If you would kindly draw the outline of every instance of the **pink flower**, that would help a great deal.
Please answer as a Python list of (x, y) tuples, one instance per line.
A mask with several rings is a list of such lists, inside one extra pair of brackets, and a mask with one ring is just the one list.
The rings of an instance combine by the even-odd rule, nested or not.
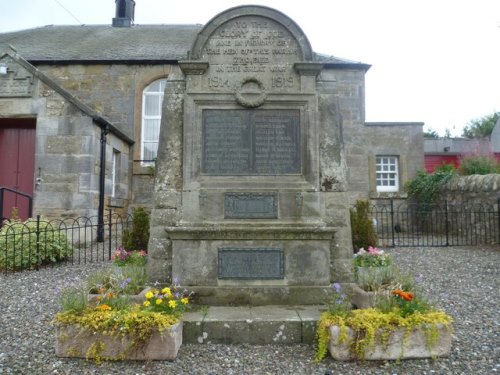
[(382, 250), (378, 250), (377, 248), (370, 246), (368, 248), (368, 253), (372, 255), (380, 255), (384, 253)]

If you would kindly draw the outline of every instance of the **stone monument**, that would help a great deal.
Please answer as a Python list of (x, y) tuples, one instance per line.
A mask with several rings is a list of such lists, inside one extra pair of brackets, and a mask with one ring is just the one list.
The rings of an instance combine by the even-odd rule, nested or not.
[(329, 75), (315, 59), (309, 41), (297, 24), (281, 12), (263, 6), (243, 6), (230, 9), (216, 16), (200, 31), (188, 55), (169, 76), (165, 90), (150, 235), (148, 271), (151, 280), (168, 283), (177, 277), (183, 286), (196, 292), (196, 302), (203, 304), (221, 305), (312, 304), (321, 302), (331, 282), (352, 282), (352, 249), (346, 189), (346, 174), (339, 109)]

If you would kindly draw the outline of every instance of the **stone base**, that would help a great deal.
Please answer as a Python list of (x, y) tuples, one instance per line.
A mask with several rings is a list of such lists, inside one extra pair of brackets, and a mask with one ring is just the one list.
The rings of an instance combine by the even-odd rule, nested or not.
[[(390, 336), (386, 347), (381, 343), (379, 334), (376, 336), (374, 345), (366, 350), (362, 358), (366, 360), (393, 360), (415, 358), (424, 358), (448, 356), (451, 349), (451, 334), (449, 330), (442, 325), (438, 325), (439, 335), (438, 339), (432, 346), (428, 346), (426, 340), (426, 336), (423, 329), (419, 328), (412, 330), (408, 338), (404, 340), (405, 328), (398, 328), (393, 331)], [(355, 332), (347, 327), (347, 333), (348, 337), (346, 341), (339, 343), (339, 337), (341, 328), (337, 326), (331, 326), (329, 329), (330, 337), (329, 350), (331, 355), (334, 359), (343, 361), (359, 359), (355, 352), (354, 354), (350, 348), (354, 340)]]
[(217, 286), (211, 287), (189, 286), (185, 287), (195, 292), (193, 302), (199, 305), (226, 306), (248, 306), (283, 305), (315, 305), (322, 304), (325, 300), (327, 293), (331, 288), (329, 285), (321, 286), (283, 286), (262, 285), (254, 287), (246, 286)]
[(205, 311), (200, 310), (186, 313), (184, 317), (183, 342), (190, 344), (240, 344), (257, 345), (280, 344), (284, 345), (297, 344), (313, 344), (315, 340), (316, 326), (321, 314), (324, 310), (324, 306), (306, 306), (261, 306), (231, 307), (211, 306)]
[(163, 333), (155, 332), (147, 342), (134, 348), (133, 341), (134, 338), (129, 335), (122, 337), (116, 337), (93, 332), (92, 330), (75, 325), (61, 326), (56, 326), (56, 356), (61, 357), (71, 357), (112, 360), (174, 360), (182, 343), (182, 322), (179, 322)]

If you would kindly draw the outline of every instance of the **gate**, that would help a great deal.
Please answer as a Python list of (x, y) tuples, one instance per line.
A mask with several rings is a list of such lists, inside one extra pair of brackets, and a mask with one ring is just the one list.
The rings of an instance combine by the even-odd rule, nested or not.
[(380, 246), (389, 247), (408, 247), (465, 246), (488, 245), (500, 244), (500, 197), (497, 202), (478, 204), (472, 204), (450, 205), (446, 200), (439, 204), (429, 205), (422, 205), (405, 202), (395, 205), (394, 200), (378, 201), (372, 208), (371, 214), (378, 237)]

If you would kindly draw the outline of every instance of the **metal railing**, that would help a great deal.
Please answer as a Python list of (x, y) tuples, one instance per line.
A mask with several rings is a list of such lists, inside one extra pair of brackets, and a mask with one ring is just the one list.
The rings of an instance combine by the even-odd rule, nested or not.
[[(132, 220), (130, 215), (121, 216), (109, 210), (104, 218), (104, 224), (99, 224), (98, 216), (88, 217), (80, 217), (73, 219), (43, 220), (39, 215), (24, 222), (6, 220), (0, 231), (0, 272), (19, 271), (27, 269), (37, 269), (42, 266), (61, 264), (80, 264), (105, 262), (111, 260), (113, 251), (121, 244), (122, 231), (130, 228)], [(98, 241), (98, 234), (102, 229), (104, 234), (104, 241)]]
[(21, 192), (17, 190), (1, 186), (0, 187), (0, 226), (1, 228), (3, 222), (6, 218), (4, 215), (4, 193), (5, 191), (10, 192), (16, 195), (27, 198), (28, 200), (28, 216), (30, 217), (32, 216), (33, 198), (31, 195)]
[(439, 246), (471, 246), (500, 244), (500, 198), (497, 202), (477, 204), (470, 204), (450, 205), (446, 200), (440, 204), (428, 205), (424, 206), (405, 202), (395, 205), (393, 200), (379, 201), (372, 207), (371, 213), (378, 237), (380, 246), (405, 246), (409, 247), (416, 246), (424, 247)]

